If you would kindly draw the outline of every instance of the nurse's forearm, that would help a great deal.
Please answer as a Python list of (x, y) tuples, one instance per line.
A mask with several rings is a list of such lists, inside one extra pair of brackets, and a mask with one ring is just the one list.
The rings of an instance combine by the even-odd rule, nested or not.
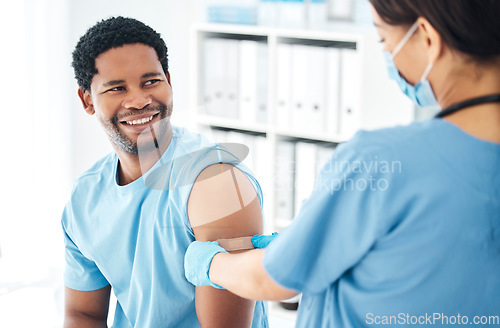
[(249, 299), (258, 300), (281, 300), (288, 299), (296, 295), (297, 292), (282, 287), (272, 280), (272, 279), (265, 271), (262, 264), (263, 260), (264, 250), (258, 249), (236, 254), (219, 253), (215, 255), (210, 266), (209, 277), (212, 282), (225, 288), (236, 295)]

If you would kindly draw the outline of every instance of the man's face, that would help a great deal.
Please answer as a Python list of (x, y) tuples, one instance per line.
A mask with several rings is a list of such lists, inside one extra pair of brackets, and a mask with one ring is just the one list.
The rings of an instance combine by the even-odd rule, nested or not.
[(172, 91), (169, 75), (165, 75), (155, 50), (151, 47), (140, 43), (136, 43), (108, 50), (97, 57), (95, 63), (98, 72), (92, 80), (90, 93), (86, 92), (79, 94), (89, 115), (95, 113), (116, 149), (134, 154), (138, 154), (138, 136), (142, 133), (141, 140), (148, 140), (143, 135), (151, 132), (154, 123), (154, 137), (158, 142), (162, 141), (169, 126), (169, 120), (172, 110)]

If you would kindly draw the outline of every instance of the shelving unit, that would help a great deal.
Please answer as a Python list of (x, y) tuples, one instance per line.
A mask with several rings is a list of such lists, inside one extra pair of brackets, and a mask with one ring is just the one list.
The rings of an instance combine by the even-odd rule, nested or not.
[[(277, 215), (277, 197), (281, 193), (276, 187), (276, 177), (280, 175), (277, 159), (277, 147), (281, 147), (281, 142), (302, 143), (318, 143), (328, 146), (333, 150), (336, 145), (347, 140), (359, 129), (372, 129), (408, 123), (413, 120), (414, 110), (413, 104), (401, 94), (395, 83), (388, 79), (382, 56), (382, 51), (375, 31), (368, 27), (359, 27), (345, 24), (332, 27), (331, 31), (296, 30), (250, 26), (237, 26), (218, 24), (201, 24), (193, 27), (192, 36), (192, 82), (191, 117), (197, 127), (211, 127), (216, 130), (233, 131), (249, 134), (264, 136), (266, 141), (266, 150), (260, 161), (265, 161), (267, 168), (255, 174), (263, 186), (264, 196), (264, 210), (266, 218), (266, 232), (282, 230), (291, 221), (292, 217), (283, 218)], [(233, 90), (229, 98), (236, 105), (226, 110), (233, 111), (230, 118), (210, 115), (210, 110), (199, 111), (200, 107), (210, 108), (211, 96), (207, 96), (207, 89), (212, 87), (212, 75), (216, 81), (220, 69), (207, 74), (213, 61), (207, 60), (206, 41), (219, 39), (238, 41), (256, 41), (259, 46), (264, 45), (267, 52), (263, 66), (268, 67), (265, 76), (265, 89), (256, 87), (257, 92), (256, 97), (265, 96), (264, 104), (255, 102), (255, 111), (265, 110), (265, 117), (260, 116), (260, 120), (247, 120), (248, 112), (238, 112), (237, 106), (242, 103), (243, 97), (238, 104), (239, 93), (235, 91), (235, 83), (244, 83), (236, 80), (226, 88)], [(301, 130), (301, 126), (283, 122), (291, 118), (278, 107), (285, 101), (290, 101), (290, 116), (294, 117), (301, 106), (294, 98), (302, 89), (298, 88), (285, 99), (278, 99), (283, 83), (298, 83), (300, 79), (294, 78), (295, 71), (300, 69), (307, 75), (311, 68), (290, 66), (290, 78), (284, 80), (278, 69), (284, 59), (279, 54), (283, 45), (298, 46), (304, 46), (321, 51), (339, 52), (339, 62), (325, 60), (325, 66), (337, 65), (338, 78), (333, 79), (329, 69), (325, 67), (325, 83), (318, 83), (319, 92), (324, 95), (325, 102), (321, 104), (322, 116), (321, 126), (317, 129)], [(232, 65), (232, 59), (223, 62), (222, 71)], [(312, 83), (301, 81), (306, 88)], [(307, 115), (298, 118), (308, 119)], [(241, 70), (245, 69), (240, 61)]]

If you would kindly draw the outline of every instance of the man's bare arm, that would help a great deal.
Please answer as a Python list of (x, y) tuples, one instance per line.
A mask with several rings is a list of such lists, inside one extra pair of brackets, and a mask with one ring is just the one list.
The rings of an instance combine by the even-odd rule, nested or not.
[(100, 328), (107, 327), (107, 317), (108, 313), (111, 287), (109, 285), (101, 289), (93, 291), (78, 291), (65, 287), (65, 309), (64, 328)]
[[(188, 203), (188, 216), (197, 240), (202, 241), (211, 241), (219, 239), (242, 237), (262, 233), (263, 227), (262, 210), (255, 190), (245, 174), (230, 164), (216, 164), (206, 168), (199, 176), (192, 189)], [(250, 300), (244, 299), (229, 292), (211, 287), (197, 287), (195, 297), (197, 316), (202, 327), (251, 327), (255, 302)]]

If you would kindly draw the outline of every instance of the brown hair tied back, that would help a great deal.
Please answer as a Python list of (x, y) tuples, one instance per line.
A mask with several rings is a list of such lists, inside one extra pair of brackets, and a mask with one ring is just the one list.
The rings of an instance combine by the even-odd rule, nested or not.
[(369, 0), (383, 21), (392, 25), (410, 25), (416, 21), (418, 17), (425, 17), (441, 36), (444, 42), (451, 48), (468, 55), (480, 62), (500, 56), (500, 0)]

